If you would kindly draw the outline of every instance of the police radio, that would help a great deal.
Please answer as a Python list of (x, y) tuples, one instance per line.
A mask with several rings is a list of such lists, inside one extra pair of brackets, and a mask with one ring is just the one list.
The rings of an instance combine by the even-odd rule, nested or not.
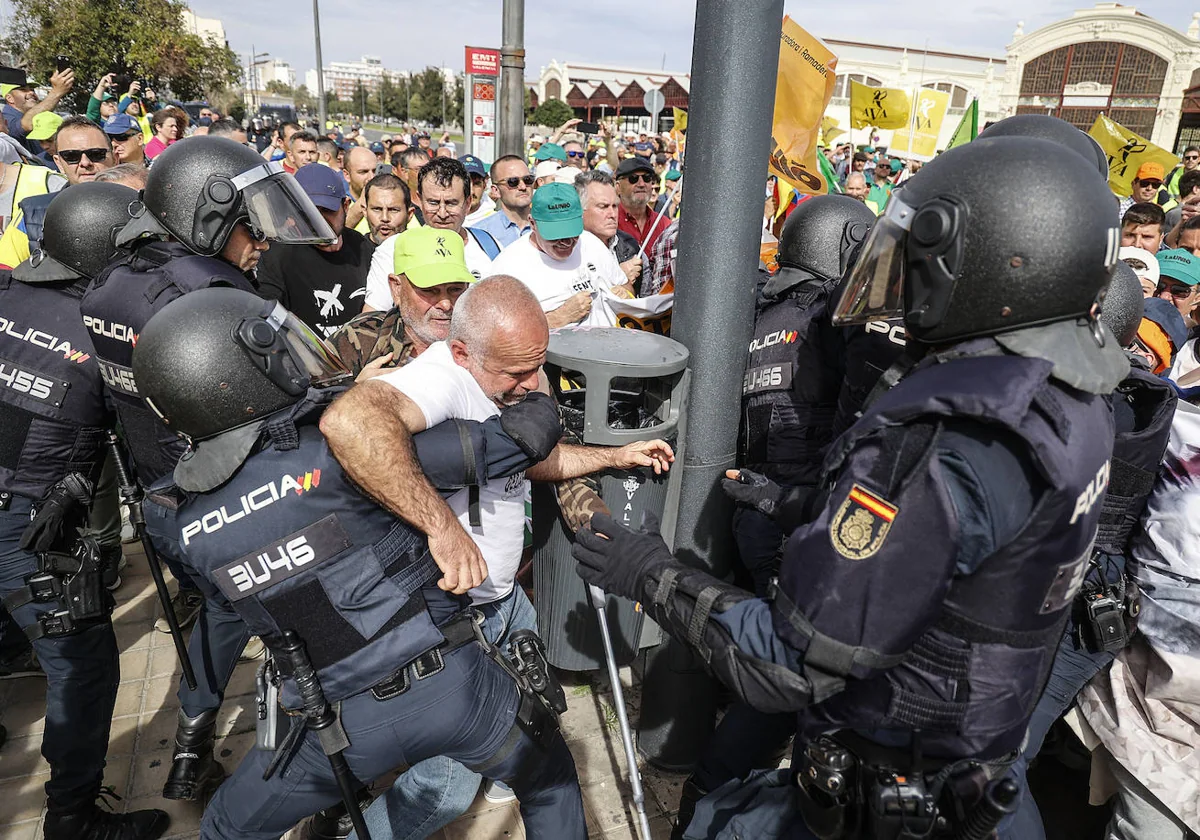
[(1124, 574), (1119, 575), (1115, 583), (1108, 583), (1098, 562), (1093, 557), (1089, 562), (1099, 582), (1093, 582), (1091, 574), (1085, 580), (1077, 600), (1080, 610), (1076, 620), (1080, 644), (1091, 653), (1117, 653), (1127, 645), (1133, 634), (1136, 618), (1140, 610), (1140, 592), (1135, 583), (1126, 581)]

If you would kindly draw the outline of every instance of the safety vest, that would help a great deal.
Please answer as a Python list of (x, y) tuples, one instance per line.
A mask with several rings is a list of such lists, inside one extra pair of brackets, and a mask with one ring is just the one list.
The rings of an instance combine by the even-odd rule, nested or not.
[(51, 176), (57, 174), (44, 167), (20, 163), (9, 164), (19, 169), (14, 187), (13, 208), (0, 240), (0, 266), (12, 268), (18, 265), (30, 256), (28, 236), (19, 227), (24, 215), (20, 205), (25, 199), (50, 192), (50, 184)]
[(13, 280), (9, 271), (0, 271), (0, 435), (0, 491), (40, 499), (53, 484), (74, 471), (95, 480), (98, 476), (106, 430), (111, 421), (93, 345), (79, 315), (79, 305), (84, 286), (78, 283), (27, 284)]
[(1164, 187), (1170, 195), (1177, 199), (1180, 197), (1180, 189), (1179, 184), (1184, 170), (1182, 165), (1175, 167), (1167, 177), (1164, 182)]

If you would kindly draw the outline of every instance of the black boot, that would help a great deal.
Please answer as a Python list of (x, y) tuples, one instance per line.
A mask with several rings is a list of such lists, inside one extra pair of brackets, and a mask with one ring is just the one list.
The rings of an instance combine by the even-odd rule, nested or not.
[(121, 814), (112, 813), (101, 808), (93, 802), (83, 806), (65, 810), (57, 809), (51, 802), (43, 827), (45, 840), (155, 840), (163, 835), (170, 825), (170, 817), (162, 810), (150, 809)]
[(213, 745), (217, 710), (206, 711), (191, 719), (181, 708), (179, 712), (173, 763), (163, 790), (163, 797), (167, 799), (197, 801), (215, 789), (225, 778), (224, 767), (213, 758)]
[(675, 825), (670, 836), (670, 840), (682, 840), (682, 839), (694, 816), (697, 803), (709, 793), (700, 788), (690, 776), (682, 787), (681, 796)]

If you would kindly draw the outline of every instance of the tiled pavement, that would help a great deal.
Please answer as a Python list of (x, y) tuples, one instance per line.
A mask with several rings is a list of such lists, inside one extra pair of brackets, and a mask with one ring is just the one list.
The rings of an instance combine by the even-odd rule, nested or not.
[[(170, 637), (152, 628), (160, 609), (141, 546), (125, 546), (129, 565), (122, 573), (123, 583), (116, 593), (117, 607), (113, 617), (120, 650), (121, 682), (115, 708), (105, 780), (123, 799), (114, 806), (130, 810), (152, 807), (167, 809), (173, 819), (167, 838), (197, 838), (201, 806), (164, 800), (159, 796), (170, 762), (177, 707), (175, 694), (180, 672)], [(625, 761), (606, 675), (596, 673), (589, 682), (567, 687), (569, 708), (561, 723), (579, 770), (590, 837), (638, 839), (626, 779)], [(0, 682), (0, 721), (8, 730), (8, 742), (0, 748), (0, 836), (7, 840), (40, 839), (44, 804), (43, 785), (50, 771), (39, 753), (45, 706), (45, 680), (25, 678)], [(254, 679), (257, 662), (242, 662), (236, 667), (218, 723), (216, 753), (230, 771), (254, 743)], [(437, 840), (482, 840), (525, 837), (516, 803), (494, 806), (479, 796), (469, 812), (433, 836)], [(646, 803), (654, 840), (666, 840), (683, 777), (643, 769)], [(629, 713), (635, 728), (640, 702), (639, 692), (626, 668), (622, 673)]]

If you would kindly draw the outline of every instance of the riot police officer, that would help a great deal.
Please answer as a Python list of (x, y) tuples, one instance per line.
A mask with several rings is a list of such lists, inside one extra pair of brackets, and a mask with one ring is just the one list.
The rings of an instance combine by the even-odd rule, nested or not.
[[(1140, 520), (1166, 449), (1177, 398), (1171, 383), (1147, 371), (1143, 358), (1129, 352), (1130, 370), (1111, 396), (1115, 433), (1110, 481), (1102, 499), (1099, 531), (1084, 580), (1059, 643), (1052, 672), (1031, 718), (1021, 756), (1012, 767), (1012, 777), (1024, 788), (1027, 764), (1037, 755), (1050, 728), (1072, 703), (1077, 694), (1098, 672), (1109, 665), (1131, 637), (1138, 596), (1134, 585), (1124, 574), (1132, 532)], [(1134, 341), (1142, 318), (1144, 297), (1140, 282), (1132, 268), (1118, 260), (1104, 304), (1101, 318), (1124, 348)], [(1037, 840), (1046, 836), (1034, 797), (1024, 796), (1016, 813), (1000, 825), (1000, 837), (1015, 840)]]
[[(1110, 468), (1114, 424), (1105, 398), (1128, 373), (1128, 362), (1097, 315), (1116, 257), (1117, 215), (1077, 210), (1112, 205), (1106, 186), (1079, 155), (1045, 140), (999, 136), (950, 150), (928, 165), (893, 197), (865, 244), (833, 314), (835, 325), (903, 315), (910, 353), (924, 357), (868, 405), (859, 421), (830, 447), (823, 469), (827, 500), (815, 518), (788, 538), (779, 584), (762, 600), (674, 561), (658, 534), (633, 532), (599, 516), (576, 536), (580, 576), (610, 591), (640, 600), (667, 631), (691, 644), (738, 696), (763, 711), (797, 711), (799, 716), (791, 782), (766, 773), (745, 790), (735, 781), (702, 800), (688, 836), (705, 836), (715, 808), (736, 800), (752, 806), (727, 824), (745, 836), (784, 826), (801, 837), (938, 836), (933, 832), (995, 825), (1013, 797), (1011, 784), (999, 780), (1015, 757), (1091, 554)], [(783, 808), (753, 808), (771, 800)]]
[[(80, 300), (87, 283), (115, 256), (114, 236), (129, 219), (128, 208), (137, 193), (113, 183), (88, 183), (61, 192), (47, 208), (41, 248), (11, 272), (0, 272), (0, 525), (0, 589), (6, 609), (32, 641), (47, 678), (47, 707), (41, 751), (51, 766), (44, 831), (47, 840), (136, 840), (159, 837), (170, 824), (166, 813), (155, 809), (118, 815), (97, 807), (119, 678), (118, 650), (110, 618), (113, 601), (100, 582), (104, 570), (97, 544), (79, 536), (103, 459), (105, 433), (112, 423), (92, 342), (80, 316)], [(3, 638), (5, 648), (25, 640)]]
[[(287, 629), (300, 632), (329, 702), (340, 703), (346, 758), (358, 780), (372, 780), (403, 760), (412, 763), (440, 754), (454, 757), (486, 775), (508, 781), (520, 796), (526, 831), (533, 837), (584, 837), (586, 833), (575, 769), (551, 711), (482, 635), (475, 613), (434, 583), (439, 574), (422, 534), (364, 496), (348, 479), (326, 445), (316, 422), (348, 374), (326, 346), (280, 305), (231, 289), (208, 289), (182, 297), (153, 318), (141, 334), (133, 359), (134, 374), (146, 399), (174, 431), (189, 437), (193, 448), (176, 473), (191, 486), (211, 489), (184, 497), (177, 515), (184, 554), (209, 589), (219, 589), (274, 652)], [(279, 768), (263, 779), (272, 756), (261, 749), (249, 752), (230, 783), (219, 788), (204, 817), (202, 838), (275, 838), (303, 816), (336, 801), (339, 791), (314, 732), (291, 748), (280, 747)], [(283, 658), (275, 657), (283, 669), (283, 704), (295, 709), (298, 692)]]
[[(85, 294), (80, 308), (95, 344), (97, 359), (116, 410), (139, 482), (148, 489), (170, 474), (185, 448), (143, 402), (131, 369), (132, 351), (144, 326), (153, 314), (181, 295), (212, 286), (227, 286), (253, 292), (249, 276), (271, 241), (294, 243), (329, 243), (336, 237), (294, 179), (245, 146), (223, 137), (204, 137), (173, 145), (156, 160), (141, 196), (142, 208), (121, 234), (121, 243), (132, 245), (132, 253), (103, 270)], [(219, 593), (204, 601), (188, 650), (199, 685), (193, 691), (182, 681), (175, 757), (162, 795), (169, 799), (198, 800), (224, 777), (223, 768), (211, 756), (217, 714), (227, 682), (248, 639), (245, 625)], [(172, 511), (154, 502), (150, 493), (143, 507), (148, 530), (157, 549), (179, 581), (182, 595), (196, 586), (179, 561), (180, 549)]]

